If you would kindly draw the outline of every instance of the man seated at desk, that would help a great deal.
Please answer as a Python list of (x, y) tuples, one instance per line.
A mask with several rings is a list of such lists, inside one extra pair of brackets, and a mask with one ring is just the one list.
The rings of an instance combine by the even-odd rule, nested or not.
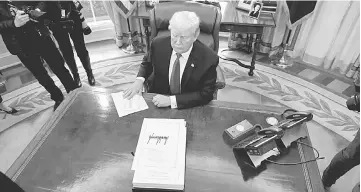
[(153, 98), (154, 105), (158, 107), (168, 107), (182, 109), (206, 104), (210, 102), (213, 98), (217, 76), (216, 72), (216, 68), (219, 62), (218, 55), (211, 49), (197, 40), (200, 30), (199, 26), (200, 22), (199, 18), (194, 12), (182, 11), (174, 14), (169, 22), (169, 28), (171, 35), (166, 37), (157, 37), (153, 39), (149, 52), (143, 59), (136, 79), (132, 86), (124, 92), (124, 97), (128, 99), (142, 92), (143, 84), (146, 80), (149, 86), (148, 92), (159, 94)]

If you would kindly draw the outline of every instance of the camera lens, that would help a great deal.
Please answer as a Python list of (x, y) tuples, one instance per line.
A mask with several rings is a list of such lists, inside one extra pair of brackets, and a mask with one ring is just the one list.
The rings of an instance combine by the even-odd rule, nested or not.
[(346, 104), (349, 110), (357, 111), (360, 112), (360, 95), (358, 94), (356, 94), (347, 99)]

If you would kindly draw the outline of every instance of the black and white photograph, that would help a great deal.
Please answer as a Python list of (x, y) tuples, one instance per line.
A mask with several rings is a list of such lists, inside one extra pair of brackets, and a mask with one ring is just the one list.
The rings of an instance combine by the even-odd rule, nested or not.
[(0, 0), (0, 192), (140, 192), (144, 191), (227, 192), (360, 192), (360, 1), (354, 0), (101, 0), (42, 0), (38, 1), (16, 0)]
[(254, 19), (258, 19), (260, 15), (261, 10), (263, 6), (263, 4), (262, 3), (257, 1), (253, 1), (251, 5), (251, 9), (248, 15), (250, 15), (248, 16)]

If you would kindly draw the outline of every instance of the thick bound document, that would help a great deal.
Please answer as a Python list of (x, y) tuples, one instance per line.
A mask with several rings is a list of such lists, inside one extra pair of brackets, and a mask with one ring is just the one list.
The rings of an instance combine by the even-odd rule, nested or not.
[(133, 188), (152, 189), (180, 190), (184, 190), (186, 140), (186, 128), (185, 126), (186, 122), (182, 119), (151, 119), (145, 118), (143, 122), (135, 154), (135, 157), (133, 161), (132, 170), (135, 170), (133, 180)]

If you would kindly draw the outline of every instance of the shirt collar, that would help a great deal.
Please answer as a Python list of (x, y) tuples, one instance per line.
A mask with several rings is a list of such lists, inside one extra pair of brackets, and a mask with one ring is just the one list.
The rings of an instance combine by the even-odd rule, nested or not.
[[(193, 47), (193, 43), (190, 48), (187, 52), (181, 54), (184, 59), (185, 57), (186, 61), (188, 59)], [(172, 53), (172, 57), (174, 55), (176, 55), (176, 53), (173, 49)]]

